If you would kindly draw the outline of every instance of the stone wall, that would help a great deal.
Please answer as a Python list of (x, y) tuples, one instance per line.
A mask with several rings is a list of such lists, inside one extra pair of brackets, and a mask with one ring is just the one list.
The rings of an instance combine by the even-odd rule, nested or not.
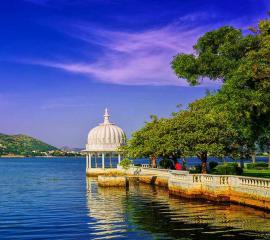
[[(128, 171), (130, 171), (130, 174), (133, 174), (137, 172), (139, 176), (139, 181), (145, 183), (164, 187), (168, 187), (169, 171), (170, 170), (165, 169), (149, 168), (138, 168), (134, 167)], [(139, 171), (137, 170), (139, 169)]]
[[(190, 198), (205, 199), (221, 202), (233, 202), (260, 208), (270, 210), (270, 179), (252, 177), (221, 175), (197, 174), (190, 174), (186, 171), (171, 171), (163, 169), (140, 168), (132, 166), (129, 170), (125, 171), (118, 167), (117, 171), (122, 172), (129, 176), (134, 176), (138, 177), (139, 181), (144, 183), (166, 187), (168, 187), (170, 193), (173, 194)], [(88, 176), (100, 176), (101, 185), (108, 186), (112, 183), (118, 185), (117, 181), (121, 178), (117, 179), (102, 178), (103, 175), (111, 171), (111, 169), (90, 169), (87, 173)], [(127, 181), (123, 179), (119, 182), (119, 186), (125, 186)]]
[(202, 198), (222, 202), (233, 202), (256, 207), (270, 210), (270, 179), (246, 177), (240, 176), (219, 175), (197, 174), (188, 174), (187, 172), (175, 171), (170, 171), (168, 185), (169, 191), (173, 194), (191, 198)]
[(123, 176), (98, 176), (98, 185), (102, 187), (127, 187), (128, 185), (128, 181), (127, 177)]

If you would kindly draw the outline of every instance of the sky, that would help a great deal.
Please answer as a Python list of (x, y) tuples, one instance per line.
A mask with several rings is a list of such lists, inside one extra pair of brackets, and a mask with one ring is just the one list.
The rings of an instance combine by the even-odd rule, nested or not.
[(170, 64), (174, 56), (179, 53), (194, 53), (192, 46), (201, 35), (224, 25), (229, 25), (247, 32), (248, 26), (255, 26), (259, 19), (267, 18), (267, 13), (270, 9), (270, 0), (166, 0), (10, 0), (0, 2), (0, 132), (8, 134), (26, 134), (40, 139), (55, 146), (84, 147), (89, 130), (103, 121), (103, 110), (107, 107), (111, 116), (111, 121), (123, 128), (128, 137), (146, 122), (152, 113), (161, 117), (168, 117), (172, 112), (177, 111), (177, 105), (181, 104), (185, 107), (189, 103), (204, 96), (207, 90), (214, 90), (220, 88), (220, 83), (204, 80), (200, 86), (192, 87), (183, 79), (177, 78), (171, 68)]

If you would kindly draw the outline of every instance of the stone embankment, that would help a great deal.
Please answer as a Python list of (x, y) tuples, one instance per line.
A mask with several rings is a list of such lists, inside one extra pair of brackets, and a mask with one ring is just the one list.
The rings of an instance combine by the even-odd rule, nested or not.
[(190, 174), (186, 171), (170, 171), (162, 169), (153, 169), (144, 167), (140, 168), (136, 167), (132, 167), (127, 172), (120, 168), (116, 171), (124, 173), (128, 176), (106, 176), (110, 170), (106, 169), (91, 169), (91, 173), (87, 172), (87, 176), (98, 176), (98, 182), (100, 186), (108, 187), (109, 186), (119, 186), (123, 187), (128, 186), (128, 183), (131, 178), (135, 178), (140, 182), (164, 187), (168, 188), (170, 194), (172, 194), (188, 198), (201, 199), (206, 199), (219, 202), (232, 202), (255, 207), (263, 209), (270, 210), (270, 179), (252, 177), (221, 175), (197, 174)]
[(169, 193), (190, 198), (202, 199), (206, 199), (221, 202), (232, 202), (264, 209), (270, 210), (270, 179), (251, 177), (223, 175), (193, 174), (189, 174), (185, 172), (177, 171), (171, 171), (168, 183)]
[(164, 169), (155, 169), (145, 168), (141, 168), (140, 170), (140, 174), (138, 175), (139, 179), (139, 182), (155, 185), (163, 187), (168, 187), (169, 171)]
[(86, 170), (86, 176), (91, 177), (96, 177), (100, 176), (107, 175), (113, 172), (114, 173), (118, 171), (119, 170), (107, 168), (103, 169), (101, 168), (89, 168), (87, 169)]
[(98, 185), (104, 187), (128, 187), (129, 184), (128, 177), (122, 176), (98, 176)]

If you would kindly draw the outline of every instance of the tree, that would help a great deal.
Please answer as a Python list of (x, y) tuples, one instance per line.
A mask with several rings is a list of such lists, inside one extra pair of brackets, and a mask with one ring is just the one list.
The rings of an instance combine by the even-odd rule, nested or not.
[(233, 140), (236, 136), (237, 132), (233, 129), (227, 113), (226, 112), (216, 111), (213, 105), (215, 98), (214, 96), (209, 96), (202, 99), (196, 101), (190, 104), (188, 110), (184, 110), (179, 112), (175, 117), (175, 121), (179, 122), (177, 130), (178, 139), (181, 141), (181, 145), (185, 153), (189, 155), (195, 155), (201, 160), (202, 166), (202, 173), (206, 173), (206, 169), (207, 161), (208, 156), (222, 157), (226, 156), (233, 145)]
[(168, 159), (172, 161), (174, 164), (177, 162), (178, 158), (185, 156), (185, 148), (180, 138), (179, 137), (177, 130), (179, 129), (181, 123), (173, 116), (172, 117), (165, 119), (163, 118), (159, 123), (159, 127), (156, 129), (156, 133), (159, 139), (158, 145), (159, 144), (156, 154), (160, 157), (164, 159)]
[(206, 165), (208, 156), (212, 156), (223, 157), (232, 153), (235, 145), (234, 140), (236, 137), (236, 132), (232, 127), (228, 113), (224, 111), (219, 111), (215, 106), (216, 100), (215, 96), (210, 95), (207, 97), (190, 104), (188, 110), (181, 110), (167, 119), (163, 118), (152, 117), (152, 121), (145, 124), (143, 128), (134, 133), (128, 143), (123, 149), (126, 153), (127, 156), (136, 158), (145, 157), (150, 157), (154, 168), (158, 157), (165, 159), (169, 159), (175, 163), (181, 157), (196, 155), (202, 162), (202, 173), (206, 173)]
[(255, 145), (269, 125), (270, 117), (270, 51), (270, 24), (269, 20), (261, 20), (256, 28), (252, 28), (252, 32), (247, 35), (243, 35), (241, 31), (232, 27), (225, 26), (213, 31), (207, 33), (202, 36), (194, 47), (196, 54), (178, 54), (174, 59), (172, 63), (172, 67), (178, 77), (185, 78), (192, 85), (200, 84), (201, 79), (206, 78), (213, 80), (220, 80), (224, 83), (219, 92), (216, 94), (219, 99), (219, 107), (225, 109), (230, 113), (235, 129), (239, 132), (238, 143), (242, 145), (238, 147), (240, 158), (243, 159), (245, 154), (255, 151)]
[(266, 151), (267, 151), (268, 155), (268, 166), (270, 169), (270, 124), (269, 126), (265, 128), (263, 133), (260, 136), (258, 143), (261, 150)]
[(0, 144), (0, 158), (4, 153), (5, 147), (4, 146)]
[(155, 116), (151, 116), (151, 121), (146, 123), (145, 124), (141, 129), (137, 131), (132, 134), (132, 138), (128, 140), (127, 145), (121, 148), (120, 150), (124, 152), (125, 155), (131, 158), (141, 158), (145, 157), (150, 159), (151, 160), (150, 165), (155, 168), (157, 165), (157, 160), (159, 149), (160, 143), (160, 139), (159, 130), (160, 122), (164, 121), (164, 119), (159, 119)]

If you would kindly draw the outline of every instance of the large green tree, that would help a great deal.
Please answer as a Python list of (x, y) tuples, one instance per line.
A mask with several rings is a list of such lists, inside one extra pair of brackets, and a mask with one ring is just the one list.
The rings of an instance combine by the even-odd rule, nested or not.
[(161, 158), (163, 159), (170, 160), (175, 163), (177, 159), (184, 156), (185, 152), (185, 147), (182, 142), (177, 131), (179, 129), (180, 123), (175, 117), (165, 118), (161, 118), (159, 119), (155, 116), (151, 116), (151, 121), (146, 123), (142, 128), (132, 134), (132, 138), (128, 141), (126, 146), (122, 147), (122, 151), (128, 156), (134, 158), (141, 158), (145, 157), (150, 159), (150, 163), (153, 167), (157, 167), (157, 158)]
[(200, 83), (203, 78), (222, 81), (223, 84), (220, 90), (216, 95), (219, 100), (220, 107), (230, 113), (235, 129), (242, 135), (238, 138), (239, 150), (242, 159), (244, 154), (255, 150), (255, 145), (259, 140), (260, 136), (266, 131), (269, 131), (270, 111), (270, 33), (270, 24), (269, 20), (261, 20), (256, 28), (252, 28), (250, 34), (244, 35), (240, 30), (227, 26), (218, 29), (204, 34), (198, 41), (194, 47), (195, 54), (178, 54), (174, 59), (172, 63), (172, 67), (178, 77), (186, 79), (192, 85), (196, 85)]
[(219, 91), (189, 105), (188, 109), (180, 111), (167, 119), (158, 119), (154, 116), (151, 122), (146, 123), (144, 127), (133, 134), (124, 150), (132, 157), (150, 157), (155, 167), (157, 157), (170, 158), (176, 161), (178, 157), (196, 155), (202, 162), (202, 172), (206, 173), (206, 164), (208, 156), (222, 157), (227, 156), (243, 159), (255, 151), (255, 144), (259, 144), (264, 147), (270, 148), (270, 107), (270, 24), (269, 20), (262, 20), (256, 28), (252, 28), (250, 34), (244, 35), (240, 30), (227, 26), (207, 33), (200, 38), (194, 48), (195, 54), (178, 54), (172, 62), (172, 66), (177, 76), (186, 79), (192, 85), (200, 84), (201, 80), (205, 78), (224, 82)]
[(237, 138), (237, 132), (233, 128), (228, 113), (224, 111), (218, 111), (213, 105), (215, 100), (214, 96), (209, 96), (191, 103), (187, 110), (180, 111), (175, 117), (175, 121), (178, 122), (176, 131), (182, 147), (186, 155), (193, 156), (197, 156), (201, 160), (202, 166), (202, 173), (206, 173), (207, 160), (208, 156), (223, 157), (232, 153), (235, 144), (233, 140)]
[(134, 133), (128, 143), (124, 148), (124, 150), (128, 156), (136, 158), (145, 157), (152, 159), (152, 166), (155, 167), (157, 158), (169, 159), (175, 163), (180, 157), (193, 156), (197, 156), (202, 161), (202, 173), (206, 173), (206, 165), (208, 156), (212, 156), (223, 157), (232, 153), (235, 145), (234, 140), (237, 136), (237, 132), (234, 130), (228, 117), (228, 113), (214, 108), (215, 101), (215, 97), (211, 95), (207, 97), (190, 104), (188, 110), (181, 110), (173, 115), (172, 117), (165, 119), (166, 118), (157, 119), (157, 117), (153, 117), (151, 122), (146, 123), (143, 128)]

